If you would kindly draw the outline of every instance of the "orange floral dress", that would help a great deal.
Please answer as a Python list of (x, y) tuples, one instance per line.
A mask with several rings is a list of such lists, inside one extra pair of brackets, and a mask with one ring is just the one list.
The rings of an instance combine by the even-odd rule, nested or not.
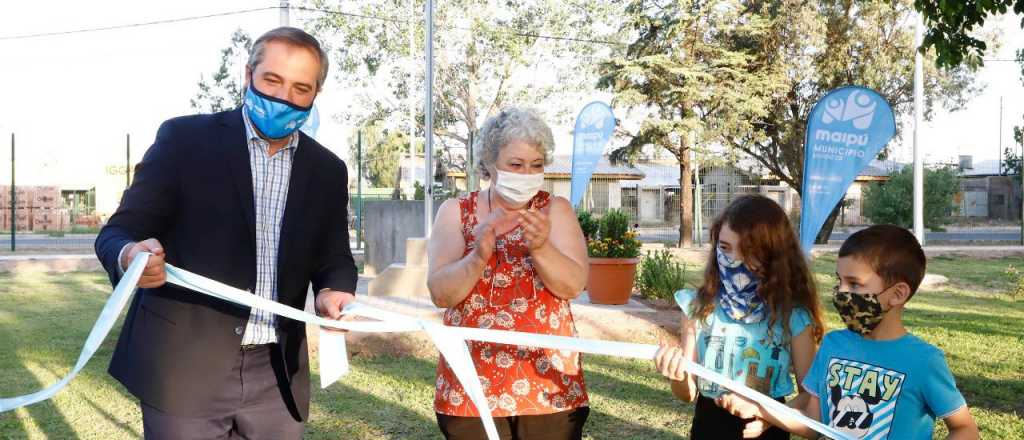
[[(446, 310), (442, 319), (445, 325), (526, 332), (564, 336), (577, 336), (569, 301), (558, 298), (546, 289), (532, 265), (522, 227), (518, 226), (497, 238), (495, 251), (471, 293), (459, 304)], [(575, 352), (541, 349), (530, 347), (467, 341), (493, 417), (500, 417), (556, 413), (588, 405), (580, 354)], [(435, 412), (452, 416), (479, 417), (477, 410), (442, 355), (437, 368), (435, 403)], [(459, 198), (463, 236), (466, 244), (463, 256), (473, 251), (475, 243), (473, 230), (477, 223), (476, 210), (478, 191)], [(541, 191), (530, 202), (535, 209), (546, 209), (550, 202), (551, 194)]]

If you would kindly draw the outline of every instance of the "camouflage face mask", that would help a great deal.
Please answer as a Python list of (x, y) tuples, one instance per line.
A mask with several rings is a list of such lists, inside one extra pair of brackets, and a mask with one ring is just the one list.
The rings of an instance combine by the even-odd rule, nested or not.
[(834, 286), (833, 291), (833, 304), (849, 330), (853, 331), (863, 336), (870, 334), (880, 323), (884, 317), (885, 313), (878, 298), (882, 294), (888, 289), (878, 293), (856, 293), (839, 290), (839, 286)]

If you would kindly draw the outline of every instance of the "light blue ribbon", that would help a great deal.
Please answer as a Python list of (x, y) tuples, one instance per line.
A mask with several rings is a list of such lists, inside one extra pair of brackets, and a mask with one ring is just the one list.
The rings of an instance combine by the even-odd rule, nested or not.
[[(349, 369), (343, 334), (324, 330), (328, 328), (362, 332), (426, 332), (449, 364), (481, 415), (489, 440), (499, 439), (482, 387), (466, 343), (470, 340), (647, 360), (653, 360), (659, 346), (654, 345), (585, 339), (572, 337), (486, 329), (445, 326), (432, 321), (415, 318), (358, 303), (345, 307), (344, 314), (367, 318), (373, 321), (343, 321), (327, 319), (290, 307), (167, 264), (166, 269), (168, 283), (242, 306), (267, 311), (292, 319), (320, 326), (320, 368), (322, 386), (326, 387), (345, 374)], [(0, 400), (0, 412), (6, 412), (51, 398), (69, 383), (93, 356), (114, 325), (134, 291), (150, 254), (140, 253), (134, 259), (105, 305), (87, 339), (76, 364), (69, 374), (49, 387), (31, 394)], [(757, 403), (780, 419), (796, 420), (816, 431), (837, 440), (853, 440), (844, 434), (810, 418), (740, 383), (695, 363), (686, 361), (685, 368), (690, 373), (716, 383), (733, 392)]]

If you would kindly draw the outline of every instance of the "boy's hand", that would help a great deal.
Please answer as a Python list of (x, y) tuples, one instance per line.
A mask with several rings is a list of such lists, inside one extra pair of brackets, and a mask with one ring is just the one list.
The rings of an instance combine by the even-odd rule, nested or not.
[(761, 416), (761, 409), (758, 405), (740, 396), (731, 393), (727, 393), (720, 396), (715, 400), (716, 404), (731, 414), (742, 419), (753, 419)]
[(744, 425), (744, 429), (742, 433), (744, 439), (751, 439), (759, 437), (770, 428), (770, 424), (764, 420), (759, 418), (756, 418), (748, 422)]

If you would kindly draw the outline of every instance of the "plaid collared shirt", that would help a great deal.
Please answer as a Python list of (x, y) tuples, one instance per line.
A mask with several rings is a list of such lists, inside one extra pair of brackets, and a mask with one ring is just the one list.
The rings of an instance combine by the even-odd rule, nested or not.
[[(268, 156), (269, 142), (259, 137), (250, 120), (243, 109), (243, 116), (247, 136), (252, 177), (255, 213), (257, 272), (256, 287), (252, 293), (277, 302), (278, 290), (277, 263), (281, 225), (287, 199), (293, 158), (298, 146), (299, 136), (297, 132), (292, 134), (287, 145), (272, 156)], [(271, 313), (253, 309), (246, 325), (241, 345), (277, 343), (276, 316)]]

